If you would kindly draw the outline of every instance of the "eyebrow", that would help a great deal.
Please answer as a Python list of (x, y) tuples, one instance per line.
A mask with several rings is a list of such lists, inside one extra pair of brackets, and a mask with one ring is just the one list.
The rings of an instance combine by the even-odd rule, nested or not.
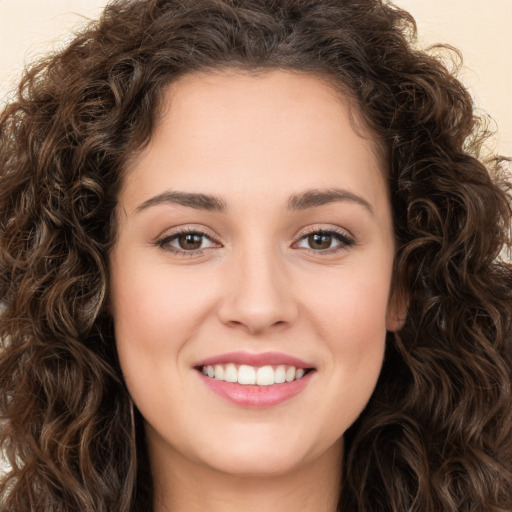
[(338, 188), (329, 188), (327, 189), (317, 189), (309, 190), (299, 194), (290, 196), (288, 203), (288, 209), (294, 211), (307, 209), (320, 206), (334, 202), (342, 202), (346, 201), (358, 204), (365, 208), (373, 215), (374, 211), (370, 203), (362, 197), (347, 190)]
[(222, 198), (208, 194), (183, 192), (179, 191), (166, 191), (145, 201), (137, 207), (136, 211), (138, 212), (157, 205), (166, 204), (176, 204), (187, 207), (204, 210), (222, 213), (227, 210), (227, 206), (225, 202)]
[[(352, 202), (361, 205), (373, 215), (374, 211), (369, 202), (360, 196), (344, 189), (336, 188), (330, 188), (326, 189), (311, 189), (298, 194), (291, 195), (288, 199), (287, 206), (290, 211), (299, 211), (324, 205), (335, 202)], [(225, 200), (220, 197), (208, 194), (177, 191), (166, 191), (145, 201), (136, 208), (136, 213), (151, 207), (163, 204), (174, 204), (197, 209), (222, 213), (227, 211), (227, 204)]]

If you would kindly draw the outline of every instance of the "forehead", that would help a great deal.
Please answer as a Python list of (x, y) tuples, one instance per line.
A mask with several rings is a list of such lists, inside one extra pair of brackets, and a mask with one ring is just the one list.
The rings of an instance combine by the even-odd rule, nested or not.
[[(375, 138), (360, 122), (357, 109), (351, 100), (333, 87), (327, 80), (307, 73), (286, 71), (268, 71), (258, 74), (230, 70), (221, 72), (187, 74), (172, 83), (166, 91), (150, 142), (131, 163), (128, 170), (128, 179), (139, 192), (147, 187), (148, 173), (153, 176), (153, 185), (165, 184), (179, 188), (192, 188), (198, 191), (213, 186), (222, 190), (222, 186), (241, 187), (250, 182), (254, 190), (260, 189), (269, 192), (269, 186), (290, 189), (290, 178), (297, 182), (297, 188), (324, 188), (333, 186), (332, 177), (340, 178), (340, 170), (346, 171), (343, 185), (351, 186), (350, 180), (356, 180), (360, 189), (375, 189), (375, 181), (384, 182), (384, 170)], [(147, 194), (159, 192), (151, 189)]]
[[(341, 117), (347, 118), (356, 134), (370, 142), (377, 155), (381, 154), (382, 150), (376, 136), (365, 124), (356, 101), (343, 84), (337, 83), (330, 77), (294, 70), (277, 70), (245, 71), (227, 68), (208, 72), (187, 73), (171, 83), (165, 92), (159, 115), (160, 120), (171, 115), (175, 118), (186, 117), (190, 124), (194, 121), (204, 123), (207, 117), (217, 116), (219, 123), (217, 131), (221, 128), (220, 121), (225, 119), (225, 113), (229, 110), (230, 116), (228, 129), (249, 128), (248, 121), (255, 125), (258, 121), (274, 122), (284, 118), (293, 119), (293, 113), (300, 117), (307, 115), (312, 122), (321, 122), (329, 119), (335, 122)], [(265, 119), (261, 114), (271, 114)], [(293, 131), (293, 126), (288, 126), (289, 132)], [(236, 116), (236, 111), (242, 115)]]

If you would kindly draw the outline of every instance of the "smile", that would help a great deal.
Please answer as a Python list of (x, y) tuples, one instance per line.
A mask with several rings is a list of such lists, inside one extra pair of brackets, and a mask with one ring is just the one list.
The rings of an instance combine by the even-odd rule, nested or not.
[(282, 365), (274, 366), (268, 365), (260, 367), (256, 367), (248, 365), (240, 365), (238, 366), (233, 363), (224, 364), (208, 365), (201, 367), (201, 372), (209, 377), (217, 380), (245, 385), (270, 386), (276, 384), (288, 383), (303, 378), (308, 369), (298, 368)]
[(234, 405), (252, 408), (260, 408), (276, 406), (299, 394), (306, 388), (316, 372), (316, 368), (311, 364), (290, 355), (272, 352), (257, 354), (245, 352), (234, 352), (209, 358), (194, 365), (197, 374), (209, 390)]

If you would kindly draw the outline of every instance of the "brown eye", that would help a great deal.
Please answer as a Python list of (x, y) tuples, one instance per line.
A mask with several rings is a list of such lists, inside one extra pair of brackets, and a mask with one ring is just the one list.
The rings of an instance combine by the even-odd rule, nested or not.
[(189, 255), (200, 254), (202, 250), (212, 248), (218, 245), (205, 233), (198, 231), (190, 231), (180, 231), (165, 237), (158, 241), (156, 245), (165, 250), (177, 254), (183, 254), (188, 253)]
[(330, 249), (333, 237), (329, 234), (325, 234), (315, 233), (316, 234), (311, 234), (307, 237), (310, 248), (317, 250), (321, 250)]
[(307, 249), (311, 251), (315, 251), (319, 254), (328, 254), (336, 252), (340, 250), (346, 249), (355, 244), (355, 240), (347, 234), (333, 230), (326, 231), (322, 230), (318, 230), (304, 235), (299, 241), (296, 246), (300, 248)]
[(180, 248), (184, 250), (196, 250), (200, 248), (203, 240), (203, 236), (199, 234), (185, 234), (178, 237), (177, 240)]

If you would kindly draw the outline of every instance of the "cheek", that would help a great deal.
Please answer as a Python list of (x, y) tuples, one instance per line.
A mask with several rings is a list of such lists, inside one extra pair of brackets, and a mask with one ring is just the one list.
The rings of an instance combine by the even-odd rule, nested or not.
[[(331, 276), (326, 276), (320, 281), (316, 280), (316, 286), (309, 286), (309, 305), (305, 310), (310, 310), (317, 319), (317, 326), (322, 330), (322, 336), (332, 341), (339, 340), (345, 340), (347, 349), (364, 352), (373, 344), (385, 336), (386, 328), (387, 306), (389, 297), (390, 277), (390, 272), (374, 271), (370, 268), (359, 269), (354, 267), (349, 267)], [(343, 345), (334, 345), (343, 351)]]
[(122, 267), (117, 268), (112, 283), (113, 307), (118, 343), (123, 344), (127, 339), (134, 343), (142, 343), (144, 350), (171, 348), (175, 349), (169, 341), (180, 340), (192, 332), (200, 317), (204, 314), (206, 297), (197, 290), (197, 279), (188, 277), (187, 272), (169, 272), (168, 268), (162, 263), (139, 265), (128, 260)]
[(145, 390), (148, 395), (154, 395), (153, 387), (159, 382), (167, 382), (171, 376), (177, 376), (178, 362), (182, 348), (191, 337), (198, 322), (202, 311), (196, 287), (187, 285), (186, 275), (180, 274), (171, 276), (165, 264), (145, 259), (134, 251), (133, 256), (126, 250), (121, 258), (113, 262), (111, 289), (112, 299), (112, 312), (114, 321), (116, 344), (122, 371), (127, 384), (134, 398)]
[(122, 372), (132, 399), (145, 418), (152, 423), (165, 425), (172, 421), (172, 411), (177, 410), (185, 411), (189, 405), (184, 402), (185, 393), (183, 373), (184, 369), (180, 362), (183, 348), (192, 337), (201, 315), (201, 308), (197, 298), (197, 289), (186, 286), (174, 277), (171, 283), (163, 266), (127, 265), (117, 268), (112, 283), (113, 311), (116, 345)]
[(354, 271), (344, 273), (343, 279), (329, 281), (324, 288), (325, 293), (321, 295), (316, 294), (316, 301), (310, 305), (316, 313), (316, 328), (331, 357), (325, 358), (325, 370), (333, 384), (326, 391), (326, 404), (343, 404), (342, 407), (335, 407), (335, 412), (332, 418), (343, 423), (341, 430), (347, 429), (364, 408), (374, 389), (380, 373), (384, 355), (386, 335), (386, 317), (389, 287), (389, 280), (386, 274), (369, 272), (361, 273)]

